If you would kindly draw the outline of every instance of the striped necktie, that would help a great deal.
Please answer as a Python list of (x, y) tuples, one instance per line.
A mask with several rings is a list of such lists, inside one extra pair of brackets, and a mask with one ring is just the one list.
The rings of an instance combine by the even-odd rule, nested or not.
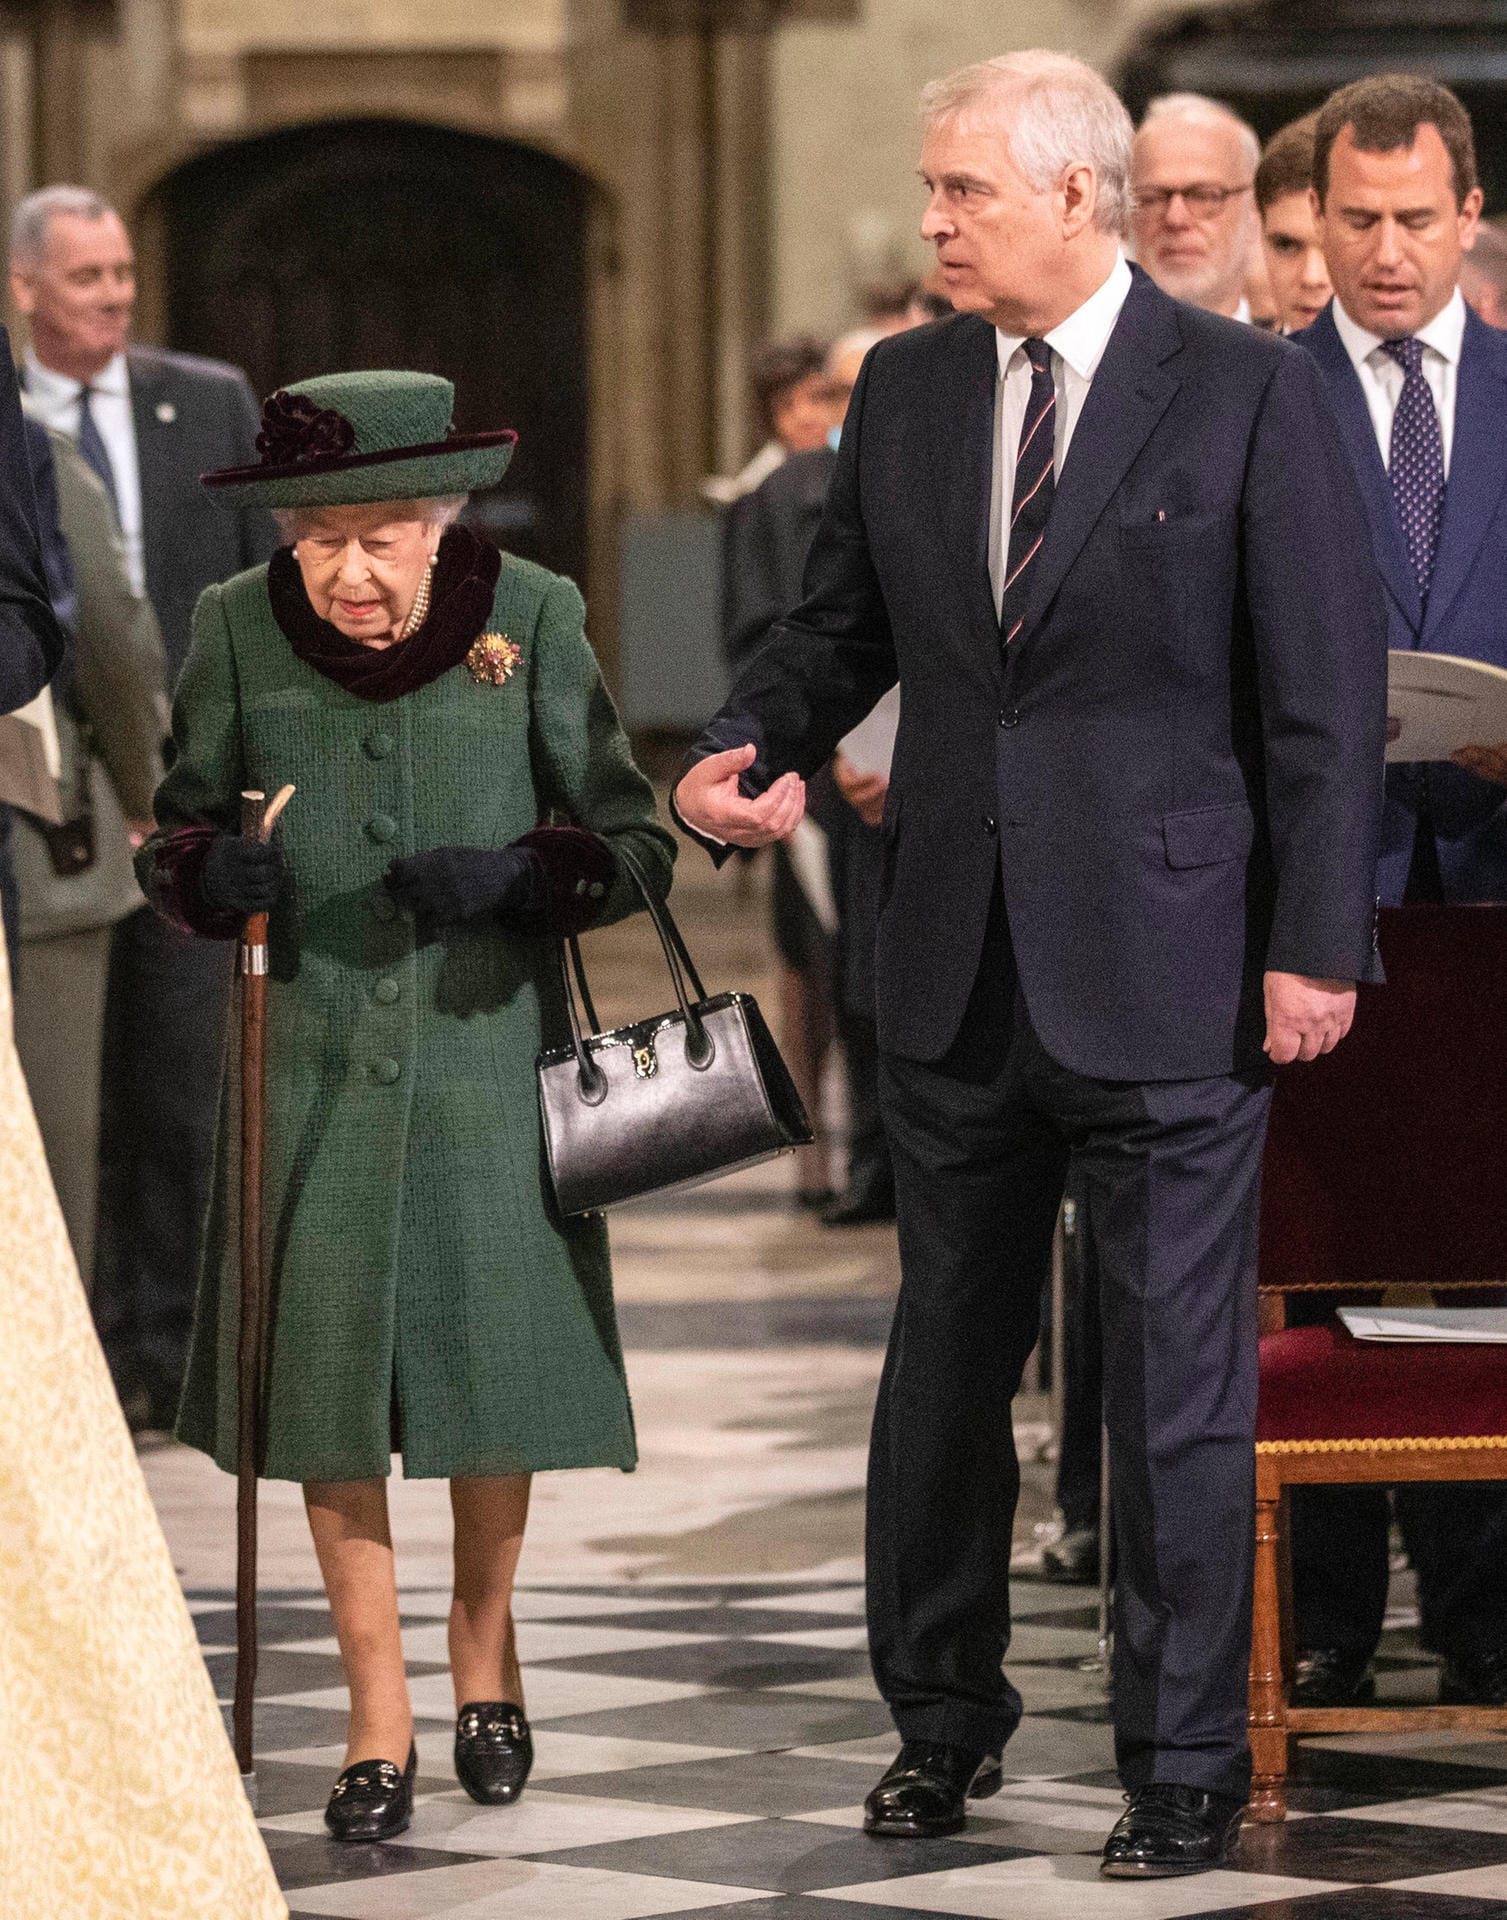
[(1011, 643), (1023, 625), (1030, 587), (1030, 566), (1042, 544), (1054, 496), (1055, 396), (1050, 350), (1042, 339), (1026, 339), (1023, 344), (1032, 372), (1031, 390), (1017, 451), (1000, 620), (1005, 646)]
[(85, 384), (79, 392), (79, 423), (76, 442), (79, 452), (104, 485), (119, 520), (119, 504), (114, 474), (108, 451), (92, 412), (90, 402), (93, 389)]

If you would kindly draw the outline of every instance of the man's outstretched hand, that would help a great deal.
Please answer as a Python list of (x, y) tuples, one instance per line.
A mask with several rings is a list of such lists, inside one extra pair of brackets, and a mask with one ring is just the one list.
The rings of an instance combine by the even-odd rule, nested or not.
[(786, 838), (799, 824), (805, 813), (805, 784), (794, 772), (783, 775), (763, 794), (750, 800), (740, 792), (739, 777), (757, 758), (755, 746), (751, 744), (702, 759), (681, 778), (674, 791), (675, 806), (686, 823), (709, 838), (737, 846), (755, 848)]
[(1264, 1049), (1274, 1065), (1284, 1065), (1296, 1061), (1310, 1061), (1331, 1050), (1348, 1033), (1354, 1017), (1356, 994), (1355, 982), (1311, 978), (1290, 973), (1268, 971), (1263, 978), (1267, 1033)]

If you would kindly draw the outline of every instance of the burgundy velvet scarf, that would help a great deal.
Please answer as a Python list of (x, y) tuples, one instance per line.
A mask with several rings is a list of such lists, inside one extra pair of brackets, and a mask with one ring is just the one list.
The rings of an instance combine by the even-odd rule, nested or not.
[(407, 639), (386, 648), (371, 648), (347, 637), (313, 611), (291, 546), (278, 549), (269, 564), (267, 582), (273, 615), (297, 656), (330, 680), (363, 699), (378, 703), (395, 700), (433, 681), (463, 661), (488, 620), (502, 563), (499, 551), (456, 524), (443, 533), (436, 560), (430, 609), (422, 625)]

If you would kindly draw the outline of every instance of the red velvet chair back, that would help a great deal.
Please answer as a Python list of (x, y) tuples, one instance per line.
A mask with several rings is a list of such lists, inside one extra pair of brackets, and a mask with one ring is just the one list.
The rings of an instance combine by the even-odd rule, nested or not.
[(1340, 1288), (1507, 1279), (1507, 904), (1408, 907), (1382, 912), (1379, 937), (1388, 985), (1361, 988), (1354, 1029), (1334, 1052), (1313, 1063), (1281, 1069), (1277, 1077), (1264, 1163), (1259, 1278), (1266, 1287), (1318, 1282)]

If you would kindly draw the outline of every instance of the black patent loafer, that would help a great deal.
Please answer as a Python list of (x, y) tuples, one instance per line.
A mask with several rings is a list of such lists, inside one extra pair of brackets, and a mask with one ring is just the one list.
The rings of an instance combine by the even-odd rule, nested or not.
[(1218, 1867), (1226, 1860), (1239, 1828), (1246, 1804), (1242, 1799), (1174, 1783), (1152, 1783), (1129, 1796), (1129, 1806), (1113, 1830), (1103, 1852), (1101, 1875), (1112, 1878), (1151, 1878), (1193, 1874)]
[(534, 1755), (531, 1733), (525, 1714), (517, 1705), (504, 1702), (471, 1702), (461, 1708), (457, 1718), (454, 1753), (455, 1772), (468, 1795), (479, 1804), (495, 1806), (511, 1804), (519, 1799), (532, 1767)]
[(1498, 1648), (1472, 1657), (1447, 1657), (1440, 1672), (1440, 1704), (1498, 1708), (1507, 1706), (1507, 1648)]
[(401, 1770), (390, 1760), (372, 1760), (355, 1763), (341, 1771), (324, 1814), (326, 1827), (337, 1841), (370, 1842), (392, 1838), (409, 1828), (413, 1809), (413, 1786), (417, 1765), (416, 1747), (411, 1744), (406, 1765)]
[(967, 1800), (991, 1797), (1003, 1784), (1000, 1756), (925, 1740), (906, 1740), (898, 1756), (865, 1801), (864, 1831), (873, 1836), (939, 1838), (959, 1831), (965, 1824)]
[(1376, 1687), (1368, 1656), (1339, 1648), (1318, 1647), (1299, 1650), (1295, 1658), (1293, 1682), (1288, 1704), (1294, 1707), (1329, 1709), (1367, 1704), (1375, 1698)]

